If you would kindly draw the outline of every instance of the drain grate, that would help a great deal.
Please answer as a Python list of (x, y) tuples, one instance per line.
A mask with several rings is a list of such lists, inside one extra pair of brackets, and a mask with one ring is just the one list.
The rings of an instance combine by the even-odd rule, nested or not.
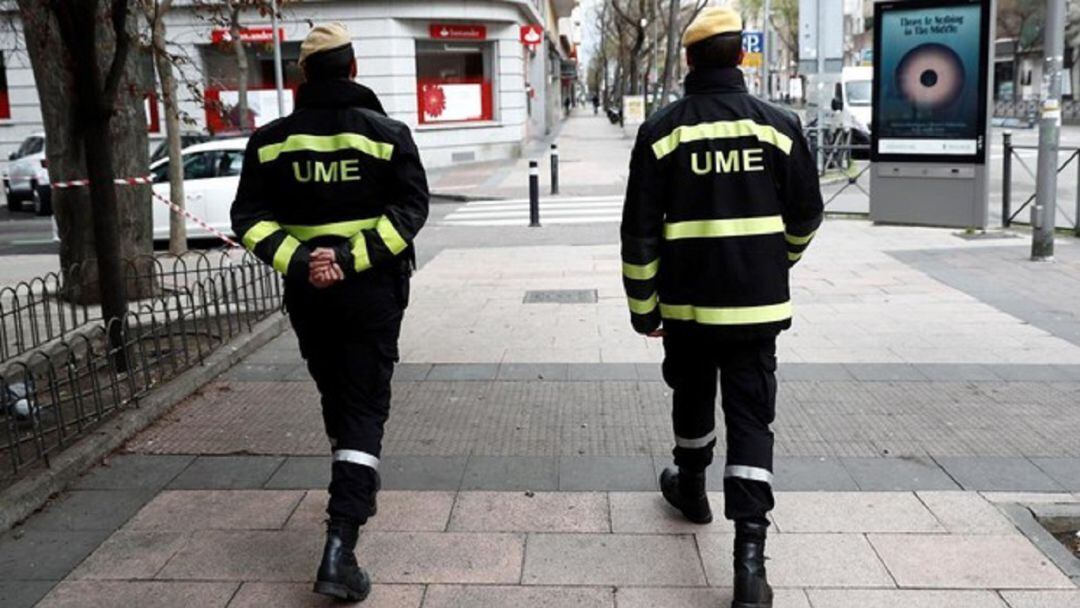
[(593, 289), (585, 290), (544, 290), (526, 291), (523, 303), (533, 303), (562, 304), (581, 304), (596, 303), (598, 299), (597, 290)]

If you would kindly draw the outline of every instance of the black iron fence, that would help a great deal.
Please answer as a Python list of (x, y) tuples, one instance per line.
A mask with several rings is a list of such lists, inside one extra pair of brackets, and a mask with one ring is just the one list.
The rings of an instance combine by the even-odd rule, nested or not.
[(142, 259), (127, 264), (126, 286), (142, 297), (132, 300), (126, 316), (105, 321), (95, 307), (65, 301), (69, 282), (80, 278), (77, 272), (54, 273), (0, 292), (4, 338), (2, 353), (7, 364), (0, 377), (0, 484), (9, 481), (28, 465), (48, 462), (51, 454), (69, 444), (123, 408), (137, 406), (139, 398), (154, 387), (199, 364), (224, 343), (280, 309), (281, 280), (273, 270), (247, 253), (222, 252)]
[(870, 148), (869, 144), (854, 142), (852, 131), (840, 129), (825, 129), (822, 134), (821, 154), (818, 154), (817, 133), (816, 127), (812, 126), (805, 130), (811, 152), (817, 160), (819, 176), (823, 178), (822, 193), (826, 207), (847, 192), (853, 192), (860, 196), (865, 197), (868, 210), (869, 198), (869, 171), (871, 166), (869, 160)]
[[(1035, 201), (1036, 195), (1034, 189), (1014, 211), (1013, 206), (1013, 161), (1031, 178), (1033, 183), (1037, 182), (1036, 172), (1017, 152), (1021, 150), (1038, 151), (1038, 145), (1020, 145), (1012, 143), (1011, 133), (1005, 132), (1003, 136), (1002, 197), (1002, 224), (1007, 228), (1015, 221), (1019, 215)], [(1071, 214), (1063, 209), (1060, 200), (1057, 206), (1058, 213), (1066, 220), (1076, 235), (1080, 237), (1080, 148), (1063, 146), (1057, 150), (1068, 155), (1064, 162), (1059, 162), (1057, 172), (1060, 176), (1074, 161), (1077, 180), (1076, 187), (1075, 213)]]

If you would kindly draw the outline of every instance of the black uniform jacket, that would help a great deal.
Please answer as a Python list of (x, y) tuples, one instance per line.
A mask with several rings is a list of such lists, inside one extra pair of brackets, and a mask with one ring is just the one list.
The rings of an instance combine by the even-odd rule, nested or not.
[(822, 220), (823, 208), (816, 167), (796, 115), (749, 95), (740, 70), (734, 68), (693, 70), (685, 80), (686, 96), (655, 114), (640, 127), (633, 152), (621, 231), (624, 286), (628, 294), (633, 327), (643, 334), (663, 326), (670, 330), (703, 330), (734, 339), (773, 336), (790, 326), (792, 314), (788, 281), (789, 267), (799, 260)]
[(231, 210), (232, 227), (248, 250), (286, 276), (287, 283), (296, 285), (308, 281), (310, 252), (317, 246), (333, 247), (342, 268), (349, 277), (382, 267), (402, 267), (412, 254), (411, 242), (427, 219), (429, 196), (425, 173), (408, 126), (385, 116), (374, 94), (365, 87), (344, 79), (303, 84), (299, 91), (296, 111), (257, 130), (251, 137), (246, 150), (239, 188)]

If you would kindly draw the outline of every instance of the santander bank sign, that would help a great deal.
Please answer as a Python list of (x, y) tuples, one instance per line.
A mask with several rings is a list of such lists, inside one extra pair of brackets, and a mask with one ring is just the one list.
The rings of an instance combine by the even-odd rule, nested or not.
[(485, 40), (487, 32), (486, 26), (477, 24), (462, 24), (432, 23), (429, 27), (429, 31), (430, 37), (434, 39), (457, 40)]

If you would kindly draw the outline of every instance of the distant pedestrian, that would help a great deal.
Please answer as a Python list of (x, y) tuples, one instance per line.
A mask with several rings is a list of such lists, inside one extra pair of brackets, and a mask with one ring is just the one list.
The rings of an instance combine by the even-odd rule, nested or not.
[(599, 95), (594, 93), (591, 99), (592, 107), (593, 105), (594, 115), (598, 115), (600, 103)]
[(342, 24), (316, 25), (301, 44), (299, 61), (307, 81), (299, 88), (297, 111), (254, 132), (248, 145), (232, 216), (233, 229), (255, 255), (285, 275), (285, 302), (304, 359), (321, 395), (322, 413), (332, 453), (326, 545), (313, 590), (341, 600), (361, 601), (372, 587), (368, 574), (359, 567), (354, 553), (359, 527), (376, 514), (376, 496), (380, 486), (378, 467), (385, 422), (390, 410), (392, 372), (398, 357), (398, 337), (408, 297), (409, 277), (415, 264), (412, 241), (427, 219), (429, 198), (425, 172), (407, 125), (386, 117), (374, 93), (353, 81), (357, 72), (350, 32)]
[(571, 110), (572, 104), (572, 97), (568, 95), (563, 98), (563, 104), (565, 115), (569, 115)]
[(707, 8), (688, 28), (683, 39), (691, 69), (685, 83), (686, 95), (646, 121), (639, 130), (632, 156), (621, 234), (624, 282), (630, 304), (632, 325), (640, 333), (664, 339), (663, 376), (673, 390), (674, 459), (678, 469), (666, 469), (659, 478), (663, 497), (689, 520), (703, 525), (713, 521), (704, 477), (716, 444), (715, 413), (718, 372), (726, 430), (727, 460), (724, 475), (725, 516), (735, 522), (733, 608), (770, 608), (773, 594), (766, 577), (764, 550), (769, 512), (773, 507), (773, 435), (769, 427), (774, 420), (776, 389), (776, 336), (792, 324), (788, 269), (799, 261), (821, 222), (823, 207), (815, 165), (796, 115), (749, 95), (742, 74), (741, 17), (729, 8)]

